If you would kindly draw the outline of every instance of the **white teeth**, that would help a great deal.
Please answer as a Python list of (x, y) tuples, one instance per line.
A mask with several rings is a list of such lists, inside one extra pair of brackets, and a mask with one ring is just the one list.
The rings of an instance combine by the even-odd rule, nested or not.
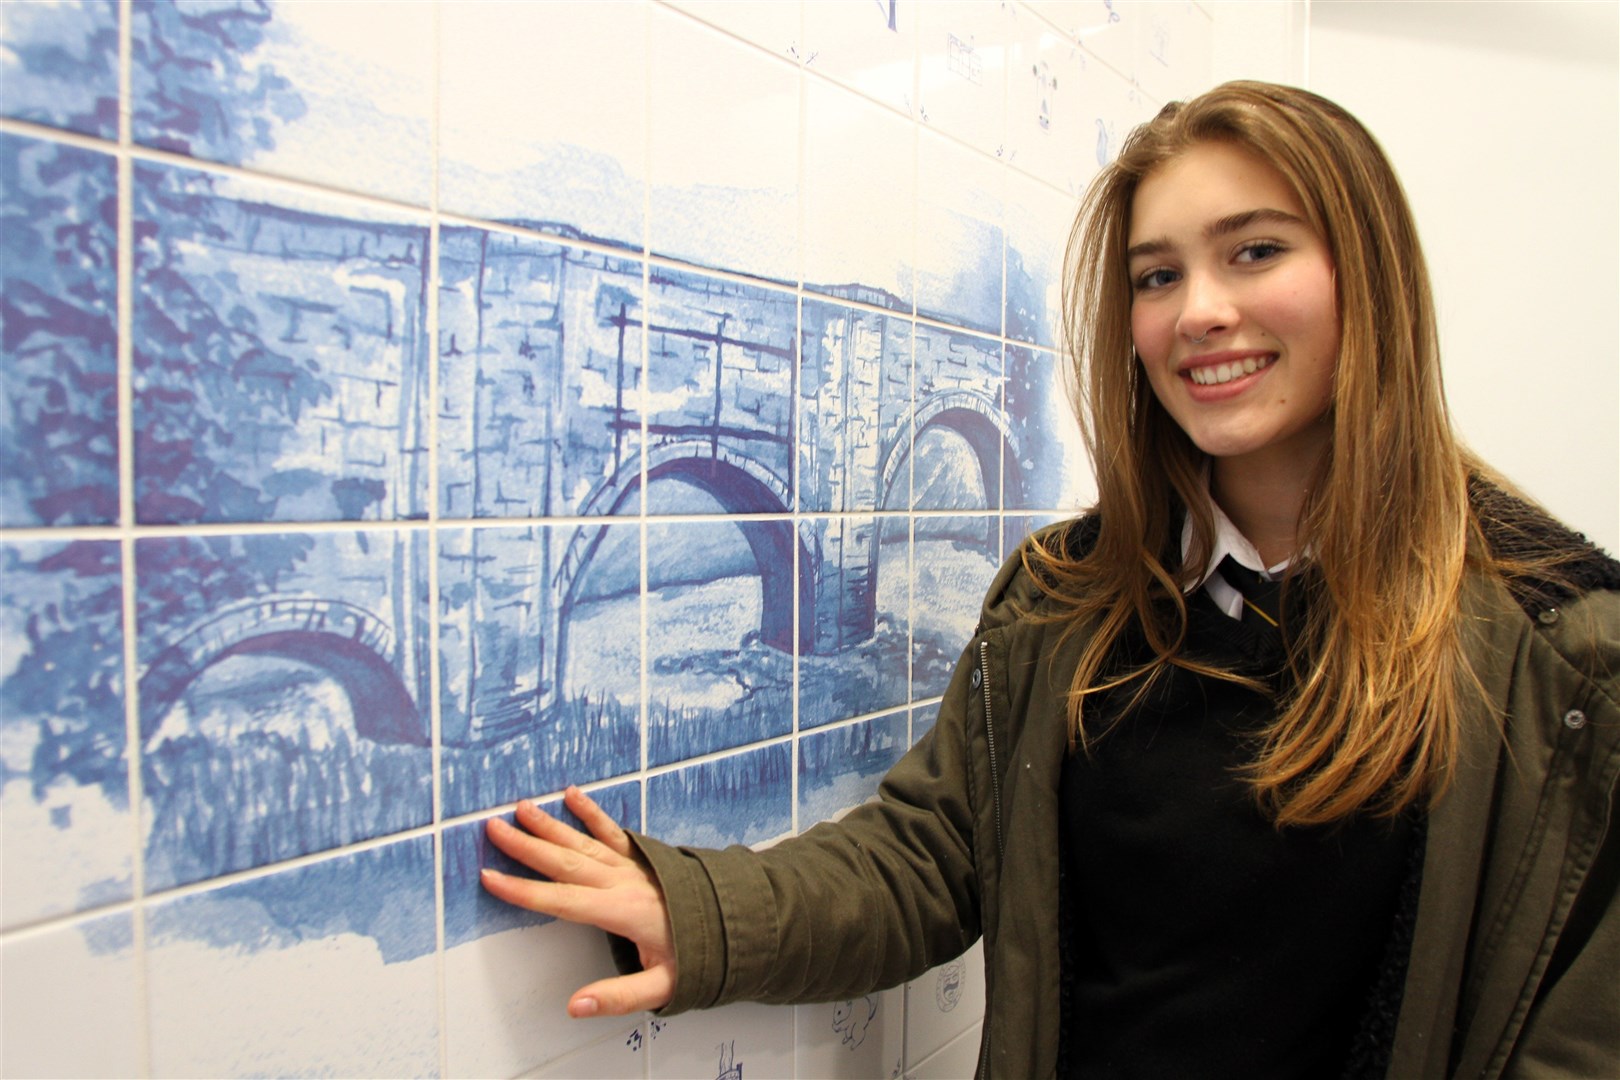
[(1217, 385), (1227, 383), (1240, 376), (1253, 373), (1268, 366), (1274, 360), (1270, 355), (1260, 357), (1247, 357), (1240, 361), (1197, 367), (1190, 370), (1189, 375), (1194, 382), (1201, 385)]

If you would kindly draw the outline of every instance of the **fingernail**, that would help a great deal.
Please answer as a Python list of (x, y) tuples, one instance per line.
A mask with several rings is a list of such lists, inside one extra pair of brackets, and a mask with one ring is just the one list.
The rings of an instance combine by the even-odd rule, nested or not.
[(578, 1019), (596, 1015), (599, 1009), (599, 1002), (594, 998), (587, 997), (578, 999), (570, 1006), (570, 1014)]

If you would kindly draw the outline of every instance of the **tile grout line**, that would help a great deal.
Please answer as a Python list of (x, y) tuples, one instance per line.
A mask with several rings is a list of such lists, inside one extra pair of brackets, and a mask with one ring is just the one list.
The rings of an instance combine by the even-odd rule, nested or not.
[(117, 175), (117, 256), (116, 260), (118, 441), (121, 620), (123, 635), (123, 688), (131, 841), (131, 942), (134, 959), (138, 1021), (135, 1052), (143, 1076), (153, 1075), (153, 1007), (147, 918), (145, 848), (142, 824), (144, 810), (143, 755), (139, 701), (139, 663), (136, 579), (134, 428), (133, 318), (134, 296), (134, 163), (129, 152), (133, 142), (133, 3), (125, 0), (119, 6), (119, 87)]
[[(437, 1035), (437, 1062), (440, 1076), (449, 1076), (449, 991), (445, 935), (446, 903), (444, 873), (443, 793), (442, 789), (441, 628), (438, 616), (439, 578), (439, 448), (440, 352), (438, 342), (440, 302), (441, 219), (440, 215), (443, 11), (442, 4), (435, 2), (432, 9), (431, 113), (429, 133), (429, 243), (424, 256), (425, 320), (423, 352), (427, 370), (427, 401), (423, 404), (427, 455), (426, 504), (427, 525), (425, 542), (420, 549), (426, 562), (427, 684), (430, 749), (430, 797), (434, 908), (434, 944)], [(414, 590), (414, 579), (405, 586)]]
[(638, 402), (640, 444), (637, 448), (639, 476), (638, 537), (639, 542), (638, 647), (640, 694), (638, 719), (640, 731), (638, 780), (640, 789), (640, 832), (650, 830), (650, 789), (649, 774), (651, 725), (650, 608), (648, 600), (649, 518), (648, 479), (649, 419), (652, 374), (650, 333), (648, 329), (651, 294), (653, 99), (654, 44), (652, 38), (653, 8), (644, 4), (640, 10), (641, 37), (645, 58), (643, 69), (643, 145), (642, 280), (640, 349), (641, 375)]

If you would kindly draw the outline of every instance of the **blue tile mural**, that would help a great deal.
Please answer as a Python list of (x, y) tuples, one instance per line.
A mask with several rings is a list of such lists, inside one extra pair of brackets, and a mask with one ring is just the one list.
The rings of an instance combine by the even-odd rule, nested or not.
[(1057, 439), (1050, 433), (1075, 426), (1055, 353), (1009, 344), (1006, 348), (1005, 414), (1012, 434), (1006, 471), (1009, 475), (1003, 503), (1006, 510), (1050, 509), (1062, 507), (1081, 464), (1074, 453), (1074, 440)]
[(423, 516), (427, 475), (424, 421), (427, 380), (424, 287), (429, 264), (427, 224), (279, 192), (264, 184), (154, 164), (135, 168), (136, 301), (133, 326), (136, 513), (142, 523), (405, 519)]
[(792, 752), (786, 743), (777, 743), (650, 777), (647, 792), (647, 830), (669, 843), (719, 847), (735, 844), (756, 845), (784, 837), (792, 831)]
[(152, 1070), (157, 1075), (289, 1075), (317, 1071), (346, 1075), (422, 1076), (437, 1073), (438, 1043), (435, 966), (436, 932), (433, 841), (424, 836), (325, 860), (150, 906), (147, 916), (150, 991), (154, 1015), (151, 1027)]
[(442, 799), (445, 815), (454, 816), (640, 768), (640, 531), (636, 526), (589, 525), (443, 530), (438, 535)]
[(7, 3), (0, 6), (0, 115), (69, 130), (109, 140), (118, 137), (118, 51), (119, 6), (116, 0), (87, 0), (83, 2), (41, 3)]
[(427, 699), (429, 643), (426, 536), (415, 531), (228, 535), (140, 540), (136, 546), (140, 721), (148, 888), (166, 888), (422, 825), (432, 819)]
[(1005, 415), (1002, 401), (1003, 361), (1000, 341), (919, 325), (915, 335), (915, 406), (910, 425), (913, 478), (913, 508), (920, 510), (996, 510), (1001, 508), (1004, 488), (1015, 496), (1020, 481), (1011, 464), (1019, 459), (1019, 442)]
[(52, 915), (74, 912), (130, 897), (132, 889), (132, 848), (123, 665), (121, 548), (115, 541), (73, 540), (65, 542), (0, 543), (0, 756), (0, 806), (5, 817), (0, 849), (0, 911), (7, 927)]
[(785, 520), (721, 520), (712, 523), (692, 522), (649, 525), (647, 542), (646, 631), (649, 676), (648, 763), (660, 765), (790, 732), (792, 725), (794, 627), (794, 528)]
[(798, 799), (800, 827), (838, 815), (875, 795), (881, 778), (908, 748), (907, 714), (905, 710), (808, 735), (800, 742)]
[(641, 399), (643, 379), (642, 264), (524, 237), (469, 228), (443, 227), (439, 238), (439, 453), (440, 513), (451, 518), (560, 516), (639, 512), (640, 506)]
[(918, 242), (916, 285), (917, 315), (990, 334), (1001, 334), (1003, 314), (1003, 271), (1002, 174), (995, 161), (924, 130), (919, 139)]
[(913, 525), (913, 645), (911, 693), (914, 700), (943, 693), (963, 648), (969, 643), (978, 620), (984, 594), (1001, 564), (1001, 519), (994, 515), (961, 513), (918, 516)]
[(801, 591), (811, 602), (800, 610), (802, 640), (799, 661), (799, 722), (801, 730), (890, 708), (907, 701), (910, 616), (909, 528), (905, 517), (846, 516), (803, 521), (799, 527), (804, 554), (800, 567)]
[(652, 268), (646, 330), (648, 337), (647, 467), (649, 514), (730, 513), (783, 513), (793, 508), (794, 369), (797, 355), (798, 303), (795, 294), (696, 274)]
[[(380, 35), (375, 7), (264, 0), (0, 3), (0, 513), (0, 949), (48, 942), (118, 1007), (114, 1060), (162, 1074), (567, 1074), (578, 1048), (624, 1043), (628, 1025), (566, 1021), (561, 996), (605, 967), (602, 937), (500, 904), (478, 886), (479, 867), (511, 865), (484, 841), (482, 815), (583, 782), (619, 820), (680, 844), (766, 844), (866, 799), (909, 740), (924, 733), (1001, 556), (1031, 527), (1068, 514), (1085, 472), (1051, 345), (1057, 182), (930, 129), (915, 100), (918, 58), (949, 45), (920, 39), (916, 6), (729, 8), (674, 4), (398, 5)], [(987, 64), (982, 99), (999, 101), (1000, 66)], [(665, 1037), (664, 1067), (686, 1060)]]
[(799, 388), (799, 469), (798, 506), (801, 511), (867, 511), (910, 507), (909, 439), (912, 410), (912, 321), (808, 298), (803, 304)]
[(78, 525), (116, 522), (119, 513), (116, 355), (117, 190), (115, 161), (110, 155), (35, 139), (0, 133), (0, 400), (0, 526)]
[[(536, 877), (535, 872), (504, 854), (486, 839), (486, 818), (450, 826), (444, 832), (445, 946), (449, 949), (516, 928), (543, 925), (556, 920), (551, 916), (519, 908), (495, 899), (479, 883), (481, 870), (489, 867), (515, 876)], [(589, 796), (622, 827), (639, 830), (641, 819), (641, 783), (630, 782), (592, 791)], [(541, 809), (581, 831), (585, 827), (557, 798), (539, 803)], [(502, 815), (510, 823), (515, 823), (514, 813)]]
[(421, 206), (428, 205), (431, 186), (432, 61), (435, 44), (432, 6), (404, 4), (388, 13), (386, 35), (378, 35), (371, 11), (349, 4), (238, 2), (234, 0), (143, 0), (132, 5), (132, 134), (137, 144), (379, 195)]

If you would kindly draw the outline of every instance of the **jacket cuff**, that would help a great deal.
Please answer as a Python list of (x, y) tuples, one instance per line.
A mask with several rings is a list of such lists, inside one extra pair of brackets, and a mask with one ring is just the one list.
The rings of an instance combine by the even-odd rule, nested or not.
[[(667, 1016), (713, 1005), (720, 995), (726, 967), (726, 943), (716, 891), (700, 859), (692, 849), (676, 848), (632, 831), (627, 834), (633, 848), (650, 869), (662, 891), (669, 917), (676, 968), (676, 981), (672, 998), (656, 1015)], [(622, 974), (641, 970), (635, 945), (625, 941), (623, 948), (610, 936), (614, 961)]]

